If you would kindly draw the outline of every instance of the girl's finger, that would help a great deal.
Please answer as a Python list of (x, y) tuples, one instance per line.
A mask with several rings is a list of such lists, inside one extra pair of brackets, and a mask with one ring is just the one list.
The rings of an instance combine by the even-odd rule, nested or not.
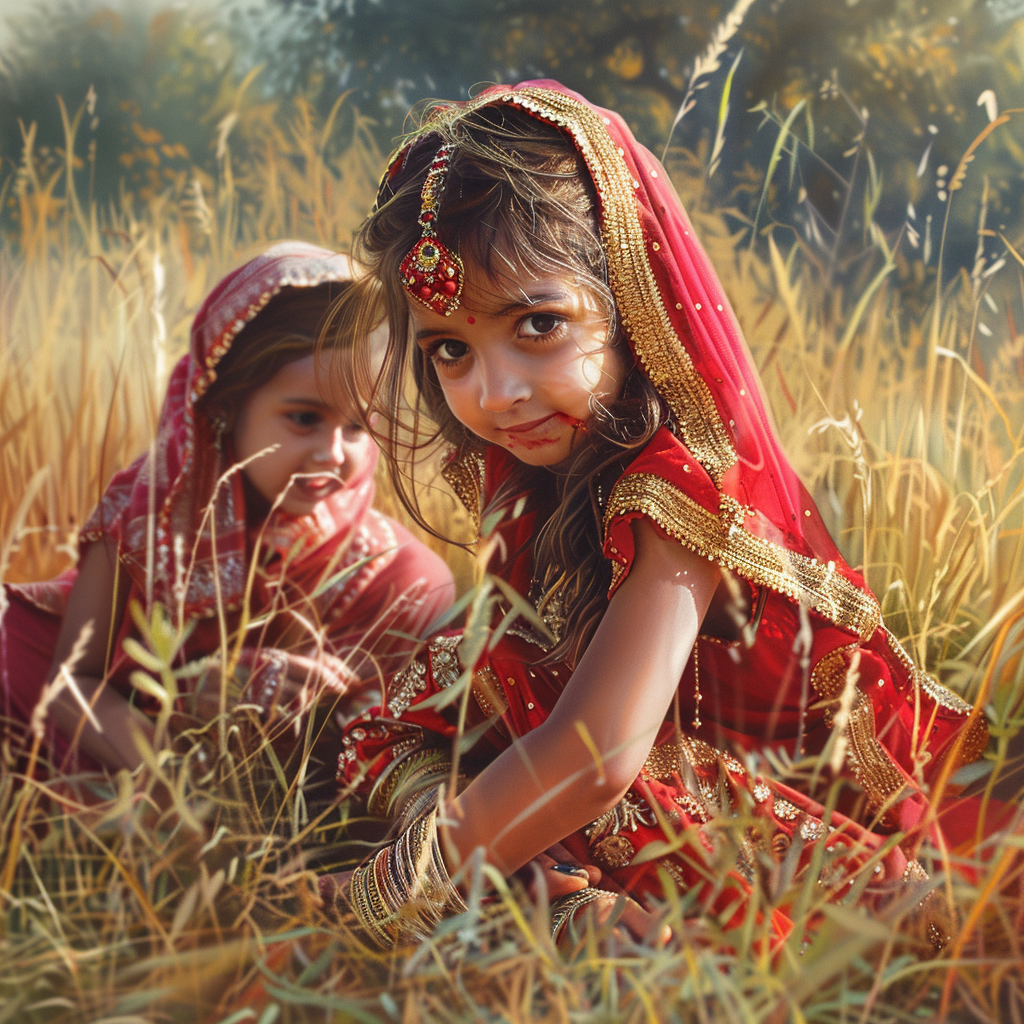
[(561, 897), (588, 887), (589, 881), (585, 872), (574, 871), (570, 873), (555, 870), (557, 864), (544, 872), (548, 892), (549, 900), (553, 901)]
[(538, 878), (542, 875), (549, 900), (554, 900), (587, 887), (589, 883), (587, 873), (573, 864), (561, 864), (545, 853), (536, 857), (517, 873), (532, 900), (538, 900), (540, 893)]
[(595, 865), (589, 864), (581, 864), (562, 843), (557, 843), (546, 850), (546, 855), (551, 857), (556, 863), (571, 865), (576, 869), (586, 873), (590, 885), (596, 887), (602, 880), (602, 870)]
[(636, 941), (645, 941), (658, 948), (662, 947), (671, 939), (672, 933), (670, 928), (666, 923), (659, 924), (657, 918), (645, 910), (633, 901), (629, 899), (618, 922), (619, 927), (624, 927)]

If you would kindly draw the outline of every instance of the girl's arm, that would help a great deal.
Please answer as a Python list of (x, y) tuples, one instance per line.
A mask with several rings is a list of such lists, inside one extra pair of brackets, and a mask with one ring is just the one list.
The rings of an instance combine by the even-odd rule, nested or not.
[(89, 545), (81, 559), (78, 576), (69, 595), (67, 607), (58, 637), (48, 682), (54, 682), (87, 627), (92, 632), (80, 650), (80, 655), (70, 668), (72, 680), (85, 702), (90, 704), (99, 729), (92, 725), (68, 683), (62, 687), (48, 710), (50, 719), (69, 741), (77, 741), (78, 748), (111, 770), (136, 768), (143, 762), (134, 741), (136, 728), (152, 739), (152, 727), (148, 720), (103, 680), (112, 623), (116, 634), (125, 613), (127, 586), (121, 586), (115, 594), (117, 554), (115, 542), (105, 539)]
[(444, 817), (451, 822), (446, 834), (446, 860), (462, 862), (478, 847), (484, 847), (486, 859), (506, 875), (615, 805), (637, 777), (664, 720), (695, 641), (699, 627), (721, 577), (719, 567), (658, 534), (646, 519), (632, 522), (637, 551), (629, 575), (616, 592), (592, 640), (548, 719), (504, 752), (480, 774), (461, 795), (446, 804)]

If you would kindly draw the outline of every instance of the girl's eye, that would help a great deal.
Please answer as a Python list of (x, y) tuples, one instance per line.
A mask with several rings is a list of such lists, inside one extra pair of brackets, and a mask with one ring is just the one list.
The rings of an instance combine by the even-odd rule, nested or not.
[(535, 313), (525, 318), (520, 324), (520, 333), (527, 337), (543, 337), (552, 333), (565, 322), (565, 317), (552, 313)]
[(288, 413), (287, 418), (298, 427), (306, 429), (314, 427), (320, 424), (322, 418), (320, 414), (314, 411), (308, 410)]
[(452, 363), (456, 362), (465, 356), (469, 350), (468, 346), (464, 342), (454, 339), (446, 339), (439, 342), (430, 353), (431, 357), (435, 358), (444, 363)]

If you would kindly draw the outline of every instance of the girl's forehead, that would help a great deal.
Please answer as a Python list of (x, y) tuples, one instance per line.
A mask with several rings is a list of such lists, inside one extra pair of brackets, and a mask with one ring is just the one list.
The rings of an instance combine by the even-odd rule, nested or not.
[(324, 405), (351, 419), (353, 402), (342, 387), (337, 386), (336, 375), (347, 370), (347, 363), (337, 359), (336, 354), (328, 350), (321, 350), (285, 364), (264, 387), (273, 393), (273, 397), (286, 401), (290, 399), (313, 402)]

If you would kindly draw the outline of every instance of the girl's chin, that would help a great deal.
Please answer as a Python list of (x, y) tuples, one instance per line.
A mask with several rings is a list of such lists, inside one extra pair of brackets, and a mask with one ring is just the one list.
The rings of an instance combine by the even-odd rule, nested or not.
[(551, 442), (532, 442), (520, 440), (504, 440), (500, 445), (518, 460), (528, 465), (541, 467), (558, 465), (570, 455), (571, 446), (567, 444), (560, 438)]

